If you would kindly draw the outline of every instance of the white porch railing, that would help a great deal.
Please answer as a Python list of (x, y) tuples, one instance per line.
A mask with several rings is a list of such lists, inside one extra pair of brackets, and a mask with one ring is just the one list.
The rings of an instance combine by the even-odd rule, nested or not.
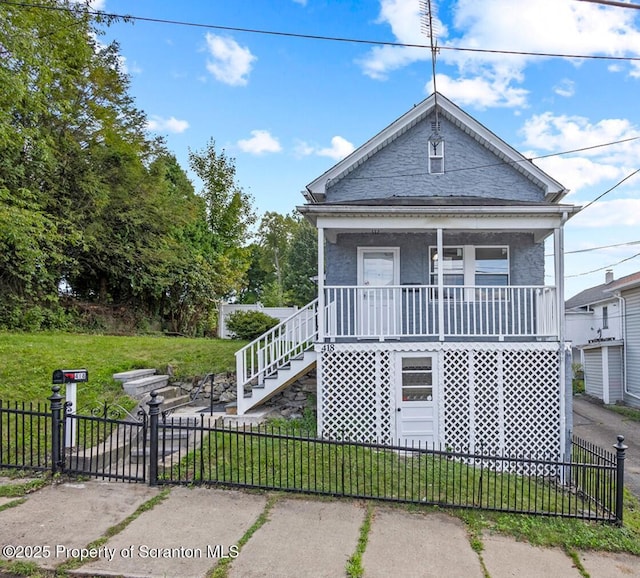
[(498, 287), (462, 286), (443, 286), (440, 300), (438, 286), (404, 286), (367, 287), (363, 286), (325, 286), (325, 310), (324, 314), (325, 334), (327, 338), (366, 338), (437, 337), (442, 339), (450, 337), (511, 337), (552, 338), (558, 336), (558, 324), (555, 286), (508, 286)]
[(244, 394), (244, 386), (252, 382), (262, 386), (265, 378), (274, 373), (280, 368), (313, 347), (318, 338), (318, 300), (316, 299), (264, 334), (236, 352), (236, 363), (238, 395), (239, 400)]

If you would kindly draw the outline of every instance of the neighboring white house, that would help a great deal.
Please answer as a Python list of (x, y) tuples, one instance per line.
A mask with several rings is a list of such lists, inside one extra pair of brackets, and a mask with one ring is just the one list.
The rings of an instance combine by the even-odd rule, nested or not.
[[(238, 413), (246, 412), (284, 387), (290, 378), (317, 364), (319, 433), (324, 436), (466, 447), (481, 446), (488, 451), (527, 452), (560, 455), (568, 448), (571, 425), (571, 387), (565, 348), (563, 302), (563, 226), (578, 209), (560, 202), (567, 192), (563, 186), (438, 92), (427, 98), (307, 186), (305, 205), (297, 208), (318, 230), (319, 297), (271, 335), (238, 353)], [(553, 237), (555, 283), (545, 286), (544, 241)]]
[(615, 403), (623, 400), (623, 332), (620, 299), (614, 295), (612, 289), (614, 285), (613, 271), (607, 270), (604, 283), (584, 290), (565, 302), (565, 312), (566, 340), (571, 343), (574, 362), (581, 363), (584, 373), (586, 393), (607, 403)]

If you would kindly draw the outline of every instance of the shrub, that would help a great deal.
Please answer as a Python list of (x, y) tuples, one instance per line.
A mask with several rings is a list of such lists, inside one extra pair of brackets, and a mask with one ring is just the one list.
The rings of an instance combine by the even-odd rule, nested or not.
[(253, 340), (279, 323), (278, 320), (260, 311), (236, 311), (228, 315), (227, 320), (227, 327), (233, 333), (235, 338), (246, 340)]

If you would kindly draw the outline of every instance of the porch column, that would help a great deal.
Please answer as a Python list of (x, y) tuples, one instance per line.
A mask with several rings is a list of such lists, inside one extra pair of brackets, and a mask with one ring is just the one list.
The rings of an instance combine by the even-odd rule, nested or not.
[(570, 456), (571, 445), (572, 415), (572, 387), (567, 382), (567, 354), (565, 346), (564, 315), (564, 235), (563, 226), (568, 216), (564, 215), (561, 226), (554, 229), (554, 271), (556, 290), (556, 311), (557, 333), (559, 344), (559, 363), (560, 431), (561, 450)]
[(317, 269), (318, 273), (318, 341), (323, 342), (325, 338), (325, 289), (324, 291), (325, 280), (324, 231), (323, 227), (318, 227), (318, 265)]
[(444, 283), (443, 245), (443, 228), (437, 228), (437, 256), (438, 260), (437, 275), (437, 282), (438, 288), (437, 292), (438, 298), (438, 329), (439, 341), (444, 341), (445, 336), (444, 333), (444, 291), (443, 287)]

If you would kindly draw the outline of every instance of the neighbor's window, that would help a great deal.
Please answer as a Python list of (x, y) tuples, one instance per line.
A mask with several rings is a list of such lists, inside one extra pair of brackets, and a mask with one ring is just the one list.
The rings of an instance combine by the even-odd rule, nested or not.
[(603, 306), (602, 311), (602, 325), (603, 329), (608, 329), (608, 306)]

